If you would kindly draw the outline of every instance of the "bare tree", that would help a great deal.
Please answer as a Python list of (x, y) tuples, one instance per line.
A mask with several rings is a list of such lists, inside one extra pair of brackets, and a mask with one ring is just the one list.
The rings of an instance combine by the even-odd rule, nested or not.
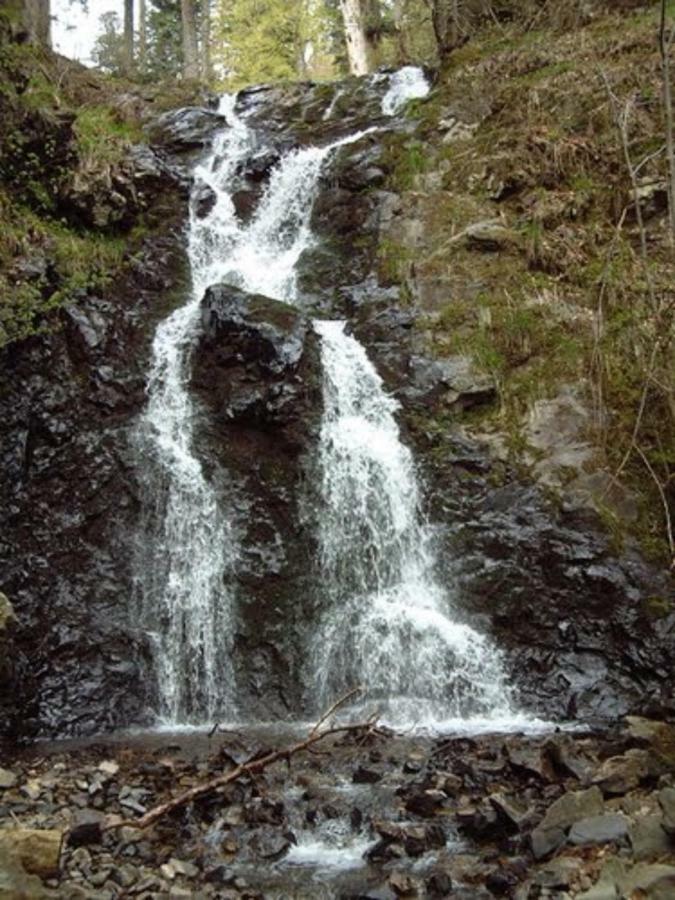
[(460, 0), (426, 0), (427, 4), (431, 10), (433, 26), (439, 57), (442, 64), (455, 48), (461, 45), (465, 39), (461, 26), (461, 5)]
[(343, 19), (345, 36), (350, 72), (355, 75), (366, 75), (371, 69), (371, 47), (367, 32), (367, 20), (366, 11), (363, 0), (340, 0), (340, 7)]
[(182, 45), (183, 51), (183, 74), (185, 79), (194, 80), (199, 79), (199, 58), (195, 8), (194, 0), (181, 0)]

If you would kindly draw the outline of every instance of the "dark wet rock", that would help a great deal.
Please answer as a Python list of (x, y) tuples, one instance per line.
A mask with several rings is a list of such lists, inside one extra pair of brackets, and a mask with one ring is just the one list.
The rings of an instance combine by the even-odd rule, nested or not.
[(372, 769), (360, 766), (353, 772), (352, 781), (356, 784), (372, 784), (376, 783), (382, 779), (382, 774)]
[(291, 846), (292, 842), (288, 836), (272, 829), (259, 832), (253, 837), (249, 843), (249, 847), (256, 858), (272, 862), (280, 859), (287, 853)]
[(91, 228), (111, 231), (128, 230), (136, 223), (139, 215), (151, 207), (156, 200), (156, 192), (166, 190), (168, 183), (174, 182), (174, 190), (184, 191), (180, 176), (158, 155), (148, 147), (131, 148), (123, 159), (114, 165), (91, 170), (77, 170), (61, 189), (59, 205), (64, 215), (75, 224)]
[(414, 790), (404, 799), (405, 809), (410, 813), (425, 818), (433, 817), (443, 805), (446, 800), (446, 796), (442, 791), (434, 790)]
[(502, 793), (496, 793), (489, 796), (490, 802), (499, 814), (514, 830), (519, 831), (524, 828), (533, 815), (533, 811), (526, 805), (519, 801), (518, 798), (506, 795)]
[(213, 110), (200, 107), (187, 107), (176, 110), (172, 110), (159, 117), (149, 130), (150, 139), (153, 144), (168, 148), (176, 152), (184, 152), (204, 148), (211, 140), (215, 134), (227, 125), (225, 117)]
[(217, 196), (211, 187), (204, 183), (202, 183), (193, 190), (191, 200), (195, 213), (198, 218), (203, 218), (209, 214), (215, 205), (217, 200)]
[[(291, 674), (299, 644), (296, 638), (310, 611), (297, 602), (298, 596), (308, 596), (308, 580), (312, 575), (310, 526), (302, 511), (306, 466), (316, 443), (322, 407), (321, 376), (318, 339), (308, 318), (289, 305), (221, 284), (208, 289), (202, 304), (203, 329), (194, 354), (192, 382), (208, 413), (201, 425), (204, 451), (210, 466), (235, 478), (246, 501), (241, 513), (243, 557), (238, 573), (249, 599), (241, 605), (235, 656), (250, 714), (266, 718), (280, 715), (292, 701), (294, 710), (300, 708), (302, 685)], [(231, 491), (226, 502), (233, 507)]]
[(417, 896), (417, 891), (418, 885), (417, 881), (408, 875), (403, 873), (396, 872), (389, 877), (389, 884), (397, 897), (410, 897)]
[(133, 629), (123, 597), (131, 597), (131, 542), (137, 517), (138, 488), (128, 456), (128, 427), (145, 403), (144, 388), (154, 324), (183, 288), (184, 264), (182, 229), (185, 213), (183, 195), (172, 180), (164, 180), (148, 206), (146, 224), (154, 233), (143, 242), (138, 261), (118, 273), (103, 296), (83, 292), (51, 317), (49, 332), (0, 349), (0, 414), (7, 430), (0, 454), (0, 589), (10, 595), (17, 617), (12, 659), (14, 674), (10, 693), (0, 692), (0, 731), (16, 740), (36, 733), (62, 735), (102, 731), (143, 719), (150, 686), (142, 671), (149, 658), (144, 638)]
[(453, 888), (453, 884), (452, 879), (449, 874), (441, 869), (438, 869), (426, 880), (426, 887), (430, 897), (435, 898), (445, 897), (450, 894)]
[(102, 842), (103, 836), (103, 832), (104, 816), (98, 811), (85, 809), (76, 813), (67, 835), (67, 841), (70, 846), (77, 847), (93, 844), (98, 844)]

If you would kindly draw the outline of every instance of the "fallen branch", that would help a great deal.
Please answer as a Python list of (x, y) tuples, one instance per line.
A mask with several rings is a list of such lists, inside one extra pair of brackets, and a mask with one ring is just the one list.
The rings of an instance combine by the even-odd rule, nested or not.
[(251, 759), (226, 772), (173, 797), (149, 810), (137, 819), (128, 819), (106, 823), (103, 830), (111, 830), (123, 827), (131, 827), (145, 829), (172, 812), (216, 791), (220, 788), (246, 777), (254, 777), (275, 763), (282, 760), (289, 762), (292, 756), (311, 749), (317, 743), (331, 736), (348, 733), (365, 735), (377, 733), (376, 722), (374, 717), (362, 722), (337, 726), (332, 725), (321, 730), (321, 725), (339, 709), (363, 689), (355, 688), (334, 704), (324, 713), (305, 739), (283, 748), (271, 751), (260, 757)]

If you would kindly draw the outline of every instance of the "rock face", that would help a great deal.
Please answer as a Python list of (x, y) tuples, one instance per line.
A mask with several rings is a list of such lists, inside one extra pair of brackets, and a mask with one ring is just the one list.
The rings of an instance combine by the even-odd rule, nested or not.
[(0, 587), (11, 597), (17, 618), (12, 656), (13, 682), (0, 698), (0, 732), (15, 739), (36, 733), (63, 734), (100, 731), (142, 718), (146, 700), (142, 665), (147, 653), (142, 639), (132, 628), (127, 603), (131, 593), (129, 568), (130, 542), (136, 522), (138, 491), (128, 457), (127, 429), (144, 402), (144, 388), (150, 343), (157, 319), (182, 291), (185, 272), (182, 231), (185, 212), (183, 188), (165, 163), (155, 174), (155, 194), (145, 214), (152, 233), (104, 294), (83, 292), (54, 316), (48, 333), (0, 349), (0, 408), (5, 434), (2, 442), (0, 488)]
[[(312, 531), (303, 506), (312, 502), (312, 458), (321, 411), (319, 348), (309, 319), (315, 314), (347, 319), (399, 403), (403, 437), (416, 451), (440, 552), (441, 580), (452, 587), (459, 616), (492, 633), (505, 653), (522, 703), (548, 717), (611, 717), (633, 710), (672, 710), (675, 613), (653, 617), (648, 600), (668, 595), (666, 576), (647, 565), (629, 545), (619, 557), (597, 518), (584, 508), (554, 502), (540, 487), (509, 466), (498, 449), (467, 431), (465, 415), (496, 401), (496, 383), (459, 352), (433, 358), (425, 332), (423, 283), (414, 277), (414, 260), (397, 260), (410, 276), (393, 278), (385, 265), (388, 236), (406, 229), (424, 241), (423, 221), (401, 216), (400, 189), (392, 178), (392, 147), (408, 126), (405, 120), (384, 120), (380, 114), (381, 90), (360, 80), (335, 87), (322, 85), (266, 86), (241, 92), (237, 107), (259, 131), (259, 146), (241, 172), (236, 206), (242, 220), (251, 216), (279, 155), (289, 147), (328, 141), (378, 123), (383, 129), (338, 150), (320, 184), (311, 222), (317, 240), (298, 262), (299, 310), (219, 284), (207, 292), (192, 366), (192, 388), (200, 400), (200, 454), (209, 470), (228, 472), (235, 487), (232, 514), (242, 533), (240, 616), (235, 642), (235, 664), (248, 713), (265, 718), (301, 713), (301, 656), (319, 603)], [(149, 684), (148, 648), (133, 624), (129, 562), (139, 503), (127, 434), (141, 408), (154, 324), (183, 296), (184, 167), (177, 176), (161, 144), (190, 161), (225, 122), (212, 110), (190, 109), (166, 115), (152, 134), (155, 150), (137, 150), (134, 163), (146, 192), (156, 193), (151, 232), (141, 259), (130, 260), (124, 275), (101, 296), (83, 296), (54, 318), (58, 330), (0, 351), (0, 414), (8, 435), (0, 455), (0, 549), (3, 589), (12, 600), (19, 622), (13, 659), (13, 690), (0, 711), (11, 735), (88, 733), (144, 721)], [(496, 222), (464, 234), (474, 257), (512, 253), (513, 235)], [(477, 814), (476, 827), (490, 829), (509, 815), (503, 805), (489, 804)], [(87, 199), (86, 186), (77, 208), (95, 222), (98, 189)], [(197, 215), (207, 211), (214, 198), (206, 191), (197, 200)]]
[(242, 533), (241, 542), (244, 555), (238, 572), (242, 585), (241, 617), (235, 644), (238, 684), (248, 713), (262, 718), (299, 708), (302, 687), (298, 673), (297, 646), (311, 610), (297, 599), (311, 597), (312, 563), (312, 532), (303, 518), (303, 502), (308, 496), (306, 477), (321, 415), (321, 373), (317, 337), (308, 318), (286, 304), (221, 284), (206, 291), (202, 306), (203, 332), (195, 350), (192, 383), (204, 406), (203, 436), (207, 461), (234, 477), (242, 502), (235, 515)]

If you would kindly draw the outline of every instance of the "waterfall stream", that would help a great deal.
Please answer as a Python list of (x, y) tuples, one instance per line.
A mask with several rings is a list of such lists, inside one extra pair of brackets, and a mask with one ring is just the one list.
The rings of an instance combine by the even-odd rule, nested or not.
[[(154, 642), (161, 717), (173, 723), (212, 722), (217, 714), (236, 717), (236, 689), (230, 660), (237, 599), (232, 585), (239, 552), (237, 528), (202, 468), (195, 445), (195, 423), (200, 413), (188, 391), (191, 353), (198, 325), (200, 300), (207, 285), (224, 282), (289, 303), (297, 301), (296, 266), (301, 254), (314, 242), (309, 223), (320, 177), (333, 151), (375, 129), (350, 135), (326, 146), (291, 150), (275, 168), (250, 223), (240, 222), (230, 196), (238, 170), (256, 146), (256, 136), (235, 113), (233, 97), (220, 102), (229, 125), (215, 141), (210, 155), (196, 169), (189, 232), (192, 291), (189, 301), (159, 326), (154, 343), (146, 410), (136, 430), (135, 443), (145, 486), (145, 516), (137, 566), (140, 615)], [(324, 372), (324, 415), (317, 457), (320, 474), (318, 524), (320, 578), (326, 607), (308, 648), (309, 705), (327, 705), (340, 690), (361, 682), (397, 721), (509, 714), (509, 703), (499, 654), (484, 636), (453, 619), (450, 597), (437, 581), (430, 533), (423, 520), (419, 487), (410, 450), (401, 442), (395, 418), (397, 402), (387, 394), (363, 347), (347, 334), (343, 322), (317, 322)], [(422, 96), (429, 89), (420, 70), (408, 68), (394, 74), (382, 102), (383, 113), (395, 114), (409, 98)], [(197, 215), (197, 198), (204, 189), (213, 192), (214, 205), (202, 219)]]

